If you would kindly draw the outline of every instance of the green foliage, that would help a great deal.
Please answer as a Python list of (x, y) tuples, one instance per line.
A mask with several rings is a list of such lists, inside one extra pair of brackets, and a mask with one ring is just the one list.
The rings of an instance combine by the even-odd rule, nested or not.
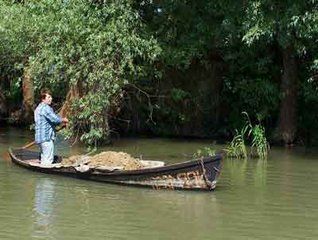
[(283, 47), (285, 47), (294, 42), (298, 41), (300, 42), (307, 38), (312, 38), (314, 34), (316, 34), (318, 30), (318, 25), (317, 0), (293, 1), (282, 2), (263, 0), (255, 0), (253, 1), (248, 1), (245, 8), (245, 15), (243, 18), (243, 28), (245, 29), (245, 33), (242, 39), (249, 45), (263, 38), (272, 41), (277, 39), (279, 44)]
[(275, 77), (275, 74), (279, 74), (279, 69), (273, 66), (274, 62), (266, 56), (262, 56), (264, 49), (262, 48), (258, 49), (246, 49), (245, 47), (235, 52), (235, 49), (231, 54), (227, 56), (231, 67), (228, 72), (225, 79), (225, 86), (224, 93), (226, 97), (224, 101), (231, 105), (233, 109), (229, 115), (230, 124), (235, 127), (241, 123), (241, 112), (246, 111), (252, 113), (256, 116), (259, 121), (266, 121), (271, 118), (275, 118), (279, 109), (279, 104), (280, 100), (279, 95), (279, 85), (274, 81)]
[[(44, 86), (54, 89), (55, 94), (65, 96), (68, 89), (74, 86), (81, 92), (82, 97), (74, 102), (72, 106), (74, 115), (70, 117), (71, 121), (69, 129), (73, 136), (79, 129), (82, 134), (80, 139), (89, 145), (96, 145), (99, 141), (107, 140), (109, 135), (108, 118), (108, 112), (114, 104), (114, 100), (121, 92), (122, 88), (130, 82), (134, 82), (146, 74), (148, 69), (145, 65), (154, 62), (160, 53), (160, 48), (154, 38), (147, 31), (146, 26), (142, 23), (139, 13), (133, 7), (133, 1), (128, 0), (116, 1), (92, 1), (76, 0), (72, 1), (50, 0), (37, 1), (29, 0), (21, 4), (7, 3), (1, 0), (1, 5), (5, 7), (2, 11), (0, 26), (6, 43), (15, 48), (15, 52), (24, 66), (27, 65), (35, 85), (36, 92)], [(11, 54), (13, 49), (7, 49)], [(4, 57), (3, 50), (0, 55)]]
[(263, 126), (259, 124), (256, 124), (256, 125), (252, 127), (252, 133), (251, 131), (252, 141), (252, 146), (251, 144), (252, 153), (251, 153), (253, 156), (253, 151), (256, 151), (256, 156), (257, 156), (262, 159), (266, 159), (269, 151), (269, 145), (266, 138), (265, 134), (265, 130)]
[[(247, 159), (248, 155), (252, 156), (256, 156), (262, 159), (266, 159), (269, 151), (269, 145), (265, 135), (265, 131), (264, 127), (260, 124), (252, 125), (252, 124), (248, 115), (246, 112), (242, 112), (246, 118), (245, 123), (240, 132), (237, 130), (235, 131), (236, 133), (233, 138), (229, 145), (226, 149), (227, 152), (230, 157), (242, 158)], [(251, 139), (251, 149), (249, 154), (247, 150), (246, 142)]]
[(303, 141), (307, 146), (312, 145), (318, 141), (318, 131), (317, 127), (315, 127), (318, 121), (318, 83), (317, 78), (312, 77), (309, 81), (303, 82), (301, 86), (301, 94), (300, 98), (299, 119), (298, 117), (300, 132), (300, 136)]
[(220, 5), (224, 4), (217, 1), (206, 1), (202, 0), (190, 1), (183, 0), (179, 1), (174, 1), (165, 0), (161, 1), (142, 1), (148, 3), (142, 5), (141, 8), (144, 13), (144, 18), (149, 22), (150, 28), (158, 39), (159, 42), (163, 50), (161, 57), (166, 66), (172, 66), (181, 69), (187, 69), (190, 65), (193, 59), (203, 59), (214, 46), (215, 39), (220, 30), (219, 25), (222, 21), (222, 16), (220, 10)]
[(190, 93), (187, 92), (181, 89), (176, 88), (172, 88), (174, 89), (171, 89), (171, 96), (172, 100), (176, 102), (184, 100), (185, 98), (189, 98), (190, 97)]
[(19, 104), (21, 101), (22, 100), (20, 94), (20, 89), (21, 79), (19, 78), (12, 80), (12, 85), (11, 83), (10, 88), (4, 91), (4, 95), (6, 96), (7, 100), (13, 103)]
[(216, 154), (216, 150), (210, 147), (205, 147), (201, 149), (198, 149), (196, 153), (193, 154), (194, 159), (195, 158), (198, 158), (210, 156), (214, 156)]
[(228, 154), (228, 156), (238, 158), (242, 158), (246, 159), (248, 155), (247, 152), (247, 150), (245, 140), (247, 132), (250, 127), (249, 125), (245, 125), (241, 130), (240, 132), (237, 130), (235, 130), (235, 134), (232, 140), (229, 145), (226, 149), (226, 151)]
[[(255, 0), (249, 1), (190, 0), (168, 1), (153, 1), (113, 0), (93, 1), (32, 0), (20, 1), (0, 0), (0, 78), (11, 83), (6, 84), (5, 94), (11, 104), (19, 105), (21, 98), (21, 78), (24, 70), (27, 66), (34, 81), (36, 93), (44, 86), (53, 89), (54, 97), (62, 104), (68, 91), (73, 87), (79, 91), (81, 98), (72, 102), (72, 116), (67, 135), (79, 139), (92, 146), (108, 139), (110, 133), (109, 118), (113, 116), (114, 109), (120, 108), (131, 99), (125, 88), (132, 83), (150, 96), (144, 98), (133, 92), (140, 101), (130, 109), (135, 109), (134, 115), (127, 120), (136, 119), (153, 132), (159, 134), (172, 135), (176, 133), (205, 132), (201, 127), (206, 125), (214, 132), (221, 131), (225, 133), (242, 125), (241, 111), (247, 111), (269, 130), (276, 128), (280, 104), (280, 81), (283, 70), (281, 55), (281, 50), (290, 45), (294, 47), (298, 65), (301, 70), (298, 106), (300, 136), (309, 140), (314, 138), (316, 121), (318, 56), (317, 42), (318, 34), (318, 13), (316, 0), (294, 1)], [(246, 141), (256, 148), (259, 144), (265, 150), (264, 129), (261, 125), (256, 125), (246, 130), (237, 131), (232, 143), (233, 150), (238, 149), (237, 155), (246, 156)], [(210, 82), (218, 84), (222, 92), (215, 94), (208, 85), (199, 83), (197, 76), (185, 81), (181, 78), (198, 66), (203, 68), (207, 73), (219, 77)], [(177, 78), (174, 83), (170, 83), (169, 72)], [(258, 155), (264, 153), (255, 150)]]

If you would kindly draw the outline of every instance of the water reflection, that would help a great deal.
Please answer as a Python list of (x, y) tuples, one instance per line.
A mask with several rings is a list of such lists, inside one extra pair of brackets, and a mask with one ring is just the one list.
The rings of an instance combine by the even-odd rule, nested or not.
[(34, 224), (33, 237), (42, 238), (49, 239), (47, 238), (52, 238), (52, 227), (54, 220), (54, 213), (53, 215), (54, 208), (54, 204), (56, 200), (55, 191), (55, 183), (52, 179), (48, 178), (41, 178), (36, 181), (35, 193), (34, 204)]
[(255, 186), (261, 188), (265, 186), (266, 186), (267, 180), (266, 182), (267, 170), (267, 160), (265, 159), (257, 159), (257, 160), (254, 172), (254, 176)]
[(244, 159), (243, 160), (239, 159), (234, 159), (228, 158), (225, 164), (225, 168), (227, 168), (230, 182), (231, 185), (245, 185), (246, 183), (246, 175), (248, 164), (248, 160)]
[(264, 188), (267, 183), (267, 171), (268, 165), (267, 160), (259, 159), (225, 159), (225, 168), (227, 172), (227, 176), (231, 186), (245, 186), (252, 183), (255, 187), (260, 188)]

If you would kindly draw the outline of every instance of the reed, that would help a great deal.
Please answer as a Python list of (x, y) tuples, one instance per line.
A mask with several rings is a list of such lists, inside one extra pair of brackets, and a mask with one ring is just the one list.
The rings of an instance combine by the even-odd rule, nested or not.
[(228, 156), (238, 158), (247, 158), (248, 154), (247, 153), (247, 148), (245, 142), (245, 136), (248, 129), (248, 126), (244, 126), (241, 130), (242, 131), (235, 130), (236, 133), (233, 138), (229, 145), (225, 150), (226, 151)]
[[(254, 156), (258, 157), (262, 159), (266, 159), (268, 155), (270, 149), (269, 144), (266, 138), (265, 129), (260, 123), (255, 125), (252, 124), (248, 114), (245, 112), (241, 113), (245, 116), (246, 120), (244, 125), (239, 132), (236, 128), (234, 137), (225, 150), (228, 156), (236, 158), (242, 158), (246, 159), (249, 156), (253, 157)], [(248, 153), (247, 146), (247, 142), (251, 143), (250, 150)]]
[(266, 159), (267, 158), (270, 147), (265, 135), (265, 129), (262, 125), (258, 124), (252, 127), (252, 139), (251, 152), (253, 155), (256, 151), (256, 156), (257, 156), (262, 159)]

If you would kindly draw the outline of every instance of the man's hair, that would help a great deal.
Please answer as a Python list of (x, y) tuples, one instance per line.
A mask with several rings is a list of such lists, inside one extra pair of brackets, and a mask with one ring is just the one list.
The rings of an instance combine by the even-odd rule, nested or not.
[(47, 94), (51, 95), (51, 91), (49, 89), (45, 88), (41, 90), (40, 95), (41, 101), (45, 99)]

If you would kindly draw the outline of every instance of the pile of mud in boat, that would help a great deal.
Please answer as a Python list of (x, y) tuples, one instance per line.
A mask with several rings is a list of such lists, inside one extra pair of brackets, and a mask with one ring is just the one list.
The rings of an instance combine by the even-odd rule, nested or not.
[(92, 156), (82, 155), (75, 155), (68, 158), (63, 158), (60, 164), (65, 167), (73, 166), (86, 165), (90, 168), (115, 168), (123, 170), (132, 170), (141, 169), (147, 167), (144, 161), (142, 161), (138, 158), (133, 158), (130, 154), (122, 152), (106, 151)]

